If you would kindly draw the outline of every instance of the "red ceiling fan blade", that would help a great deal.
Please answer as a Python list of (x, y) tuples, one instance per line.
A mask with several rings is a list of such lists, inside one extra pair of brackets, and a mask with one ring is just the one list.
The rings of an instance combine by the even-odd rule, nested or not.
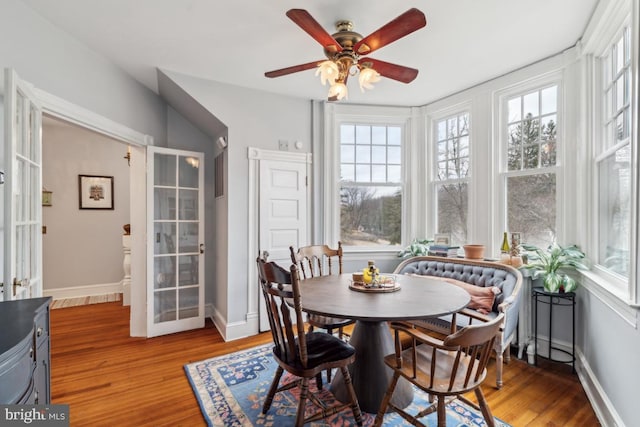
[(405, 83), (409, 83), (415, 79), (418, 74), (418, 70), (412, 68), (399, 65), (371, 58), (367, 58), (364, 60), (360, 60), (359, 63), (365, 66), (369, 65), (383, 76), (392, 79)]
[(319, 60), (312, 62), (293, 66), (281, 69), (268, 72), (264, 73), (266, 77), (273, 78), (298, 72), (310, 69), (315, 68), (325, 60)]
[(338, 52), (342, 51), (342, 47), (306, 10), (300, 9), (291, 9), (285, 14), (293, 21), (326, 49), (331, 52)]
[(426, 25), (426, 17), (419, 9), (412, 8), (388, 23), (368, 36), (364, 38), (354, 45), (353, 51), (361, 55), (366, 55), (419, 29)]

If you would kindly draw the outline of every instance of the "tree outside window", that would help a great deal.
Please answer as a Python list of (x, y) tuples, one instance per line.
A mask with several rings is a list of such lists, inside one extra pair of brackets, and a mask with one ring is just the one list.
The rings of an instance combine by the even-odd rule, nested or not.
[(470, 136), (469, 131), (469, 113), (464, 112), (437, 121), (435, 128), (436, 134), (436, 171), (437, 223), (436, 228), (438, 233), (450, 234), (452, 244), (462, 244), (467, 242), (467, 235), (468, 193)]
[(341, 124), (340, 130), (340, 238), (345, 246), (366, 246), (383, 247), (400, 245), (402, 225), (402, 127), (392, 126), (361, 124)]
[(557, 107), (558, 85), (553, 85), (509, 98), (507, 102), (508, 121), (507, 125), (506, 172), (507, 227), (509, 231), (521, 233), (523, 242), (546, 248), (556, 237), (556, 174), (555, 170), (557, 153)]

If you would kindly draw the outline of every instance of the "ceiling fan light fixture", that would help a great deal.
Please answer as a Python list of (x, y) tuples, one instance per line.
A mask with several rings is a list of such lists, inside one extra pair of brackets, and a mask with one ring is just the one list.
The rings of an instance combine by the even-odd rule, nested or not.
[(315, 74), (316, 76), (320, 75), (321, 84), (325, 85), (328, 81), (332, 86), (339, 77), (340, 72), (338, 65), (334, 62), (330, 60), (326, 60), (319, 64)]
[(373, 89), (373, 83), (380, 81), (380, 73), (372, 68), (368, 67), (362, 67), (360, 70), (358, 79), (360, 88), (364, 94), (365, 88), (369, 90)]
[(347, 97), (348, 93), (347, 85), (343, 82), (338, 81), (331, 85), (328, 95), (329, 98), (334, 98), (338, 100), (342, 100), (342, 99)]

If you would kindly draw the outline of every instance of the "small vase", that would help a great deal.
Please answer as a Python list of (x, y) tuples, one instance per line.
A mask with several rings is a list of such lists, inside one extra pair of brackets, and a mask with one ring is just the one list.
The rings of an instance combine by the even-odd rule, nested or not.
[(543, 281), (544, 290), (547, 292), (551, 292), (554, 293), (558, 292), (563, 282), (562, 276), (556, 273), (549, 273), (544, 276)]

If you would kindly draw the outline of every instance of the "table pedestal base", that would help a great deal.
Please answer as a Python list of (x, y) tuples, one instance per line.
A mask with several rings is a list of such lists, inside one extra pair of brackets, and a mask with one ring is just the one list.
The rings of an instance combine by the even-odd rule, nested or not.
[[(383, 360), (385, 356), (395, 352), (394, 343), (387, 322), (375, 322), (357, 321), (349, 343), (356, 349), (356, 359), (349, 369), (355, 391), (362, 411), (369, 413), (377, 413), (393, 374), (391, 369), (387, 367)], [(401, 377), (393, 394), (392, 401), (396, 406), (403, 408), (409, 405), (413, 399), (413, 390), (411, 384)], [(349, 401), (342, 374), (338, 370), (331, 384), (331, 390), (338, 400), (344, 402)]]

